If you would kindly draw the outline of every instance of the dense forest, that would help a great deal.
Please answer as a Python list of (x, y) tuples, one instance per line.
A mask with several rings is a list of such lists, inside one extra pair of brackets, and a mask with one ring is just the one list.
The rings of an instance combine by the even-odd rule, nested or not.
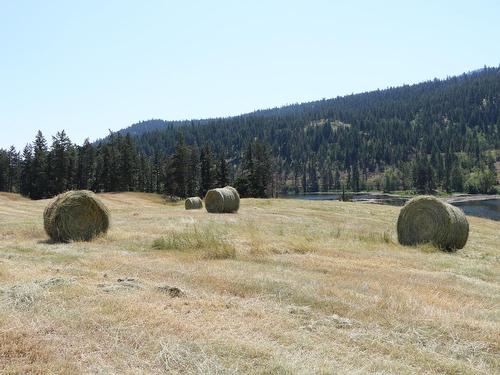
[(176, 146), (173, 155), (156, 154), (151, 157), (139, 152), (131, 135), (111, 134), (106, 140), (94, 145), (87, 140), (80, 146), (73, 144), (64, 131), (59, 132), (53, 137), (50, 147), (43, 134), (39, 131), (33, 143), (26, 146), (20, 155), (12, 146), (8, 151), (0, 150), (0, 191), (17, 192), (33, 199), (41, 199), (50, 197), (71, 189), (85, 189), (101, 192), (136, 191), (161, 193), (172, 197), (203, 196), (211, 188), (236, 182), (244, 196), (268, 197), (271, 174), (271, 156), (267, 147), (259, 141), (250, 142), (246, 149), (241, 173), (237, 179), (224, 156), (215, 157), (208, 144), (201, 148), (186, 146), (182, 133), (177, 134)]
[(406, 190), (429, 193), (439, 190), (449, 192), (494, 193), (498, 190), (495, 165), (500, 161), (500, 68), (485, 68), (461, 76), (314, 102), (264, 110), (229, 118), (171, 122), (152, 120), (139, 123), (96, 142), (73, 145), (63, 130), (54, 136), (50, 147), (41, 133), (20, 153), (13, 148), (0, 151), (0, 190), (19, 192), (34, 199), (52, 196), (67, 189), (80, 188), (98, 191), (147, 191), (182, 197), (203, 194), (211, 187), (234, 183), (244, 196), (264, 197), (279, 194), (339, 190), (383, 190), (387, 192)]

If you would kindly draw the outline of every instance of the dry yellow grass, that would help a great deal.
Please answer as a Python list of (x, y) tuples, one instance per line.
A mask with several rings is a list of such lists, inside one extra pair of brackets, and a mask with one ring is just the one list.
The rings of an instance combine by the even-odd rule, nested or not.
[(0, 194), (0, 374), (91, 373), (116, 374), (181, 373), (354, 374), (358, 373), (401, 374), (491, 374), (499, 372), (500, 330), (500, 223), (471, 217), (470, 239), (465, 248), (453, 254), (437, 251), (430, 246), (402, 247), (396, 243), (395, 225), (399, 209), (394, 207), (335, 202), (318, 202), (244, 199), (237, 215), (215, 215), (200, 211), (185, 211), (183, 204), (164, 204), (160, 196), (126, 193), (99, 195), (112, 212), (112, 228), (107, 236), (90, 243), (50, 244), (43, 230), (42, 213), (48, 201), (33, 202), (10, 194)]

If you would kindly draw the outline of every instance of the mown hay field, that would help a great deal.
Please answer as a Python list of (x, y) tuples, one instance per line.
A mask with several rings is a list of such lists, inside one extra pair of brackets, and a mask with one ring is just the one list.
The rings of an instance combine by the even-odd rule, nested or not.
[(221, 374), (244, 373), (267, 374), (351, 374), (372, 373), (397, 374), (491, 374), (500, 372), (500, 222), (470, 217), (470, 236), (465, 248), (454, 253), (441, 252), (430, 246), (404, 247), (397, 244), (396, 225), (399, 208), (357, 203), (243, 199), (238, 214), (210, 214), (203, 210), (185, 211), (183, 202), (167, 205), (160, 196), (134, 193), (98, 194), (111, 212), (111, 227), (107, 235), (90, 242), (52, 244), (43, 230), (42, 212), (49, 201), (30, 201), (17, 195), (0, 193), (0, 373), (115, 374)]

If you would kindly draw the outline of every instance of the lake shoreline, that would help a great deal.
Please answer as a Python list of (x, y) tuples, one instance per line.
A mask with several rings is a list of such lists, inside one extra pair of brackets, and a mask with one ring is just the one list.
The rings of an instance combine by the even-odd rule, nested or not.
[[(449, 203), (456, 203), (474, 201), (478, 201), (500, 199), (500, 194), (476, 194), (458, 193), (448, 196), (432, 195), (437, 198), (445, 201)], [(384, 198), (391, 199), (401, 199), (408, 200), (419, 195), (419, 194), (412, 195), (408, 194), (399, 194), (379, 192), (370, 192), (345, 192), (345, 196), (349, 198), (368, 196), (365, 198), (359, 198), (355, 201), (368, 201), (371, 195), (376, 201)], [(317, 197), (318, 200), (322, 200), (321, 197), (326, 196), (335, 196), (342, 197), (342, 191), (333, 191), (331, 192), (317, 192), (301, 194), (290, 194), (278, 195), (277, 199), (300, 199), (304, 196), (312, 196)], [(327, 200), (336, 200), (333, 198), (331, 199), (324, 199)]]
[(460, 194), (460, 195), (443, 198), (446, 202), (451, 203), (459, 203), (464, 202), (481, 201), (499, 199), (500, 199), (500, 195), (496, 194), (489, 195), (481, 194)]
[[(468, 194), (455, 194), (446, 196), (436, 196), (438, 199), (458, 207), (468, 215), (485, 218), (497, 221), (500, 221), (500, 195)], [(402, 206), (410, 199), (418, 195), (407, 195), (369, 192), (357, 192), (355, 193), (345, 193), (347, 200), (356, 203)], [(281, 196), (282, 199), (291, 199), (315, 201), (340, 201), (343, 193), (317, 193), (294, 195)]]

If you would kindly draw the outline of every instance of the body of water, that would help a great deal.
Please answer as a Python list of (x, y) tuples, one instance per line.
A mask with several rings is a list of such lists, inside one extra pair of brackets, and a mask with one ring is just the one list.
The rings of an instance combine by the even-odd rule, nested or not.
[(500, 199), (491, 199), (485, 200), (463, 202), (459, 202), (451, 203), (454, 205), (461, 208), (467, 215), (476, 216), (490, 219), (500, 221)]
[[(478, 200), (455, 202), (450, 203), (462, 209), (466, 215), (474, 216), (491, 219), (491, 220), (500, 221), (500, 199), (494, 199)], [(399, 197), (383, 194), (345, 194), (354, 202), (358, 202), (382, 204), (386, 204), (398, 206), (403, 206), (408, 199), (409, 198)], [(306, 194), (304, 195), (283, 196), (283, 198), (297, 199), (312, 200), (316, 201), (321, 200), (340, 200), (341, 194)]]

